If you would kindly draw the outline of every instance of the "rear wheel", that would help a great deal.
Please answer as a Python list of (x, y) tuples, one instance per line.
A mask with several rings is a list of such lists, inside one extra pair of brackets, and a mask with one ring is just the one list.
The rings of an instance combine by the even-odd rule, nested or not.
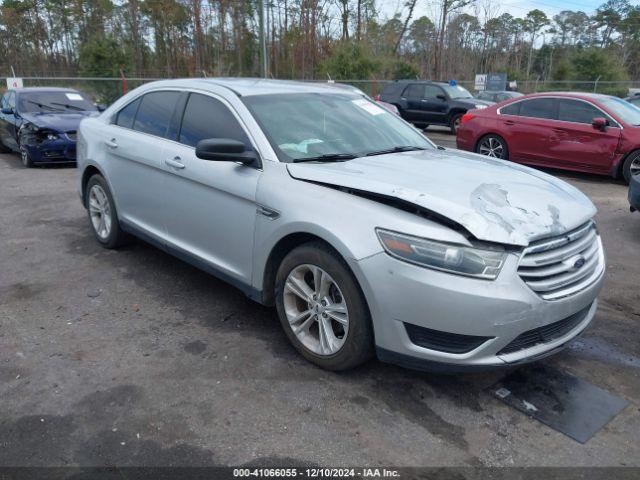
[(278, 270), (276, 280), (276, 306), (281, 323), (288, 338), (301, 355), (311, 362), (323, 368), (336, 371), (352, 368), (364, 362), (373, 356), (373, 334), (367, 306), (362, 293), (353, 275), (340, 257), (324, 244), (315, 242), (296, 247), (283, 260)]
[(640, 175), (640, 150), (633, 152), (627, 156), (623, 165), (622, 171), (624, 179), (628, 184), (632, 176)]
[(503, 138), (494, 134), (490, 134), (481, 138), (476, 147), (476, 153), (495, 158), (506, 160), (509, 158), (508, 146)]
[(102, 175), (96, 174), (89, 179), (86, 188), (86, 192), (85, 205), (87, 209), (90, 223), (97, 240), (106, 248), (113, 249), (118, 247), (125, 243), (126, 239), (126, 234), (120, 227), (117, 212), (108, 186)]

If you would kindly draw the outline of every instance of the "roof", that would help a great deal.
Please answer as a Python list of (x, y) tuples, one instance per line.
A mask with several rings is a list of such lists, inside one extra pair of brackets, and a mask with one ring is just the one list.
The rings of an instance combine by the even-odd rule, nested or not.
[(331, 83), (309, 82), (255, 78), (245, 78), (213, 77), (211, 78), (189, 78), (170, 80), (163, 80), (147, 84), (149, 86), (154, 85), (166, 87), (194, 87), (205, 88), (213, 85), (226, 87), (233, 91), (240, 96), (246, 96), (272, 94), (295, 93), (326, 93), (331, 92), (345, 94), (358, 94), (357, 88), (351, 89)]
[(14, 88), (8, 89), (17, 93), (40, 92), (76, 92), (77, 90), (71, 88), (53, 87), (24, 87), (20, 88)]
[[(594, 101), (600, 101), (605, 99), (610, 98), (610, 95), (600, 94), (595, 93), (575, 92), (550, 91), (548, 92), (542, 92), (530, 94), (526, 95), (526, 97), (530, 97), (557, 96), (561, 96), (571, 98), (586, 99)], [(522, 96), (517, 98), (522, 99)]]

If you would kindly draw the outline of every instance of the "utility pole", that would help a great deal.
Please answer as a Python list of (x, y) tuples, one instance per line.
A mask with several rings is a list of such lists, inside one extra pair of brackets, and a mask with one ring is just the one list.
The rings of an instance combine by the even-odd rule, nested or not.
[(266, 43), (265, 20), (265, 7), (264, 0), (258, 0), (259, 12), (259, 25), (261, 48), (261, 74), (263, 78), (267, 78), (267, 58)]

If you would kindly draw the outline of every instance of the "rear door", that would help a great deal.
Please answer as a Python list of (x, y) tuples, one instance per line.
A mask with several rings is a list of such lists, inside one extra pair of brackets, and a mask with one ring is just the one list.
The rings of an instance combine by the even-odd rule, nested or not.
[(427, 119), (423, 115), (424, 113), (422, 109), (422, 101), (424, 97), (424, 84), (415, 83), (407, 86), (403, 91), (401, 99), (406, 105), (403, 118), (408, 121), (420, 123), (421, 122), (426, 123)]
[[(621, 131), (617, 123), (604, 112), (589, 102), (576, 99), (558, 99), (558, 121), (552, 123), (549, 141), (548, 156), (560, 167), (582, 169), (608, 173), (619, 142)], [(603, 131), (593, 127), (592, 120), (597, 117), (603, 117), (609, 120), (610, 126)]]
[(171, 142), (163, 152), (163, 157), (167, 174), (166, 188), (163, 195), (166, 200), (166, 214), (169, 245), (187, 253), (234, 280), (247, 285), (251, 283), (253, 245), (256, 216), (256, 191), (261, 169), (226, 161), (207, 161), (195, 157), (195, 147), (200, 140), (212, 138), (225, 138), (241, 141), (249, 148), (254, 148), (249, 136), (231, 107), (223, 98), (208, 94), (190, 93), (183, 114), (177, 142)]
[(165, 219), (166, 200), (165, 181), (165, 169), (163, 153), (169, 138), (175, 138), (177, 134), (176, 119), (176, 108), (182, 95), (179, 91), (153, 91), (145, 94), (121, 109), (114, 119), (113, 123), (105, 128), (102, 138), (107, 159), (103, 164), (112, 189), (121, 219), (141, 232), (159, 240), (166, 236)]
[(551, 121), (556, 119), (557, 113), (557, 99), (548, 97), (539, 97), (520, 101), (506, 106), (500, 109), (500, 119), (501, 129), (509, 148), (509, 156), (510, 160), (546, 165), (550, 163), (549, 156), (549, 142), (551, 131), (550, 125)]

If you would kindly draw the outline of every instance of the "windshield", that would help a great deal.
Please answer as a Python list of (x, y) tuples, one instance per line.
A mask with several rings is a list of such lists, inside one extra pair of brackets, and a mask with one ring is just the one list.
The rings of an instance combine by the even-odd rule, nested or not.
[(607, 97), (600, 100), (600, 103), (612, 113), (616, 115), (619, 119), (628, 124), (636, 126), (640, 126), (640, 108), (630, 103), (615, 97)]
[(463, 87), (459, 86), (443, 85), (442, 86), (450, 98), (454, 99), (463, 98), (473, 98), (470, 92)]
[(280, 160), (286, 162), (299, 161), (319, 157), (357, 157), (388, 150), (431, 149), (436, 147), (420, 133), (393, 114), (368, 99), (351, 95), (324, 93), (299, 93), (295, 94), (275, 94), (244, 97), (243, 100), (267, 135)]
[(34, 91), (30, 92), (21, 92), (18, 97), (18, 111), (24, 113), (68, 113), (80, 111), (97, 111), (96, 107), (90, 99), (85, 94), (75, 91)]

